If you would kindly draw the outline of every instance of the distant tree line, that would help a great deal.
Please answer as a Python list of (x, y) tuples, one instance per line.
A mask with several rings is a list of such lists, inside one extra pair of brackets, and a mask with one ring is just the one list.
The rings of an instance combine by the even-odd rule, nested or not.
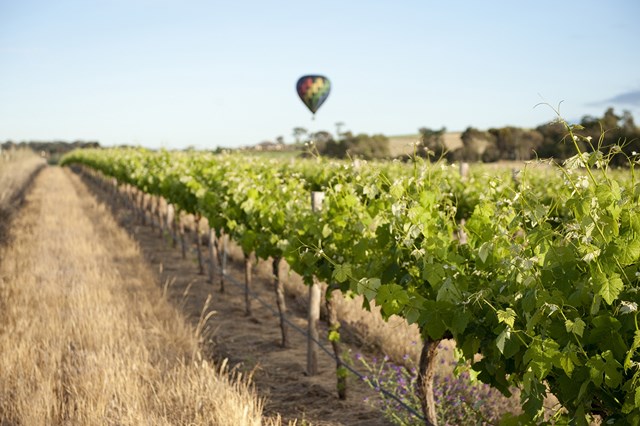
[[(485, 130), (468, 127), (461, 135), (462, 146), (452, 150), (445, 143), (446, 128), (434, 129), (423, 127), (419, 129), (420, 139), (416, 154), (423, 157), (444, 158), (451, 162), (459, 161), (478, 162), (494, 162), (503, 160), (524, 161), (539, 158), (553, 158), (560, 161), (576, 154), (573, 143), (566, 139), (567, 133), (563, 125), (557, 122), (552, 122), (529, 129), (510, 126)], [(581, 149), (587, 152), (598, 149), (607, 153), (611, 150), (620, 150), (629, 156), (634, 152), (640, 153), (640, 128), (636, 125), (630, 112), (624, 110), (622, 115), (617, 115), (613, 108), (608, 108), (601, 117), (584, 116), (579, 124), (583, 127), (577, 134), (591, 137), (591, 145), (581, 142)], [(357, 157), (367, 159), (381, 159), (390, 158), (389, 139), (383, 135), (354, 134), (349, 131), (340, 132), (343, 122), (337, 124), (337, 137), (326, 131), (307, 133), (306, 129), (299, 127), (294, 129), (296, 145), (300, 146), (302, 140), (313, 141), (315, 148), (319, 154), (334, 158)], [(626, 164), (625, 156), (616, 156), (611, 162), (615, 165)], [(404, 160), (411, 156), (405, 155)]]
[(55, 140), (57, 141), (27, 141), (15, 142), (10, 140), (0, 144), (0, 148), (8, 150), (14, 148), (16, 149), (21, 148), (28, 148), (36, 152), (40, 153), (44, 152), (47, 156), (61, 155), (74, 149), (79, 148), (95, 148), (100, 147), (99, 142), (95, 141), (87, 141), (79, 140), (71, 142)]
[[(472, 127), (467, 128), (461, 135), (462, 147), (448, 152), (444, 142), (445, 128), (434, 130), (421, 127), (420, 132), (422, 144), (419, 154), (425, 156), (429, 154), (437, 158), (444, 157), (450, 161), (489, 162), (508, 160), (522, 161), (537, 158), (553, 158), (561, 161), (576, 154), (572, 141), (566, 140), (567, 131), (561, 123), (553, 122), (538, 126), (534, 129), (526, 129), (515, 127), (492, 128), (482, 131)], [(631, 112), (625, 111), (619, 116), (609, 107), (601, 118), (589, 116), (583, 117), (580, 124), (583, 128), (577, 131), (579, 135), (591, 137), (591, 145), (580, 141), (580, 148), (587, 153), (597, 148), (607, 154), (612, 150), (621, 151), (630, 156), (635, 152), (640, 152), (640, 129), (635, 124)], [(616, 156), (611, 163), (615, 165), (622, 165), (628, 163), (624, 156)]]
[(341, 134), (339, 140), (335, 140), (329, 132), (321, 131), (312, 135), (313, 142), (319, 154), (333, 158), (363, 158), (364, 160), (390, 158), (389, 139), (381, 134), (368, 135), (363, 133), (355, 135), (348, 131)]

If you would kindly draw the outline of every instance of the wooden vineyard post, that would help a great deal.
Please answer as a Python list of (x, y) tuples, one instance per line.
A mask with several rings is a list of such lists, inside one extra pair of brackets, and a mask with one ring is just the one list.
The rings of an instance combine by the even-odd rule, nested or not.
[(135, 195), (133, 191), (133, 187), (129, 184), (127, 184), (126, 189), (127, 197), (127, 201), (129, 204), (129, 208), (133, 214), (133, 216), (137, 218), (138, 212), (138, 207), (136, 204), (136, 200)]
[(123, 207), (128, 209), (129, 207), (128, 201), (127, 197), (126, 184), (120, 184), (122, 185), (118, 185), (118, 199), (119, 205)]
[(215, 280), (216, 269), (217, 253), (217, 249), (216, 234), (214, 229), (210, 227), (209, 230), (209, 247), (208, 245), (209, 251), (209, 257), (208, 261), (209, 265), (209, 278), (208, 283), (213, 284)]
[(150, 225), (152, 233), (155, 232), (155, 212), (156, 214), (155, 208), (156, 204), (155, 203), (155, 196), (151, 195), (149, 195), (145, 198), (147, 198), (146, 207), (146, 212), (148, 212)]
[(162, 198), (160, 196), (156, 196), (156, 212), (158, 223), (159, 230), (159, 234), (160, 238), (163, 238), (165, 233), (165, 220), (163, 220)]
[(204, 266), (202, 250), (202, 245), (200, 231), (200, 227), (201, 217), (198, 213), (195, 216), (195, 233), (197, 253), (198, 263), (198, 272), (200, 275), (204, 275)]
[(118, 194), (119, 198), (118, 199), (119, 205), (125, 208), (129, 209), (130, 207), (129, 203), (128, 202), (128, 195), (126, 189), (126, 184), (122, 184), (118, 186)]
[(137, 202), (136, 195), (134, 191), (132, 186), (129, 184), (127, 184), (127, 194), (130, 208), (132, 212), (134, 217), (136, 220), (140, 217), (138, 215)]
[(125, 183), (121, 183), (118, 185), (118, 189), (120, 205), (128, 209), (130, 209), (131, 205), (130, 204), (130, 200), (128, 190), (128, 185)]
[[(308, 331), (307, 354), (307, 375), (312, 376), (317, 374), (318, 354), (316, 343), (319, 338), (317, 324), (319, 320), (320, 314), (321, 294), (320, 285), (314, 276), (313, 283), (309, 289)], [(312, 211), (318, 213), (321, 209), (324, 196), (324, 192), (317, 192), (315, 191), (311, 193), (311, 203)]]
[(250, 291), (252, 279), (251, 262), (251, 253), (244, 253), (244, 261), (245, 283), (245, 295), (244, 293), (245, 301), (245, 316), (251, 316), (252, 314), (251, 304)]
[(228, 237), (227, 237), (226, 233), (222, 233), (220, 238), (217, 239), (218, 245), (218, 255), (220, 267), (220, 293), (224, 293), (225, 289), (225, 280), (227, 257), (227, 241)]
[(186, 260), (186, 242), (185, 235), (184, 222), (182, 218), (182, 216), (179, 211), (176, 215), (176, 220), (178, 225), (179, 235), (181, 246), (181, 250), (182, 258)]
[(155, 226), (156, 226), (161, 229), (161, 224), (155, 221), (159, 213), (158, 209), (159, 207), (159, 201), (158, 197), (154, 195), (150, 195), (149, 203), (150, 205), (149, 209), (150, 219), (153, 225), (152, 231), (155, 231)]
[(462, 162), (460, 165), (460, 175), (463, 181), (468, 179), (469, 171), (469, 163), (465, 162)]
[(125, 193), (127, 201), (128, 206), (134, 215), (137, 213), (136, 208), (134, 197), (131, 185), (129, 184), (125, 184)]
[(131, 204), (131, 210), (136, 218), (136, 219), (140, 219), (140, 214), (138, 211), (138, 199), (134, 189), (133, 190), (133, 185), (129, 185), (129, 190), (128, 188), (129, 196), (129, 201)]
[(468, 240), (468, 237), (465, 231), (464, 232), (464, 227), (466, 223), (466, 221), (464, 218), (460, 220), (459, 227), (456, 233), (456, 235), (460, 245), (462, 245), (467, 244)]
[(112, 178), (113, 182), (113, 205), (119, 207), (123, 207), (124, 205), (124, 200), (123, 195), (121, 190), (123, 186), (121, 186), (116, 178)]
[[(160, 206), (159, 197), (151, 194), (150, 204), (151, 203), (150, 213), (151, 217), (151, 221), (154, 225), (157, 225), (160, 235), (162, 235), (162, 225), (160, 221), (156, 219), (160, 217), (160, 213), (159, 206)], [(153, 227), (152, 230), (156, 230)]]
[(142, 220), (140, 215), (139, 200), (139, 195), (135, 187), (131, 186), (130, 187), (130, 192), (132, 200), (133, 206), (133, 210), (135, 214), (137, 220), (140, 221)]
[(337, 389), (339, 399), (344, 400), (347, 396), (347, 371), (342, 360), (342, 349), (340, 341), (340, 323), (337, 318), (336, 297), (341, 297), (341, 292), (337, 289), (329, 287), (326, 298), (327, 319), (328, 327), (329, 327), (328, 336), (330, 342), (331, 342), (336, 360), (336, 367)]
[(512, 179), (516, 187), (516, 188), (520, 189), (521, 181), (521, 172), (517, 167), (516, 169), (515, 167), (511, 169), (512, 175)]
[(166, 226), (170, 233), (172, 240), (172, 247), (176, 248), (177, 244), (176, 228), (175, 215), (175, 209), (172, 203), (167, 205), (166, 222)]
[[(458, 240), (461, 245), (467, 244), (467, 235), (464, 230), (465, 219), (461, 219), (458, 229), (456, 232), (456, 236)], [(469, 163), (463, 161), (460, 165), (460, 175), (462, 180), (464, 181), (468, 180), (469, 170)]]
[(128, 185), (128, 192), (131, 209), (133, 214), (136, 219), (139, 219), (139, 211), (137, 201), (137, 194), (133, 186), (129, 184)]
[(141, 203), (142, 224), (146, 226), (148, 223), (148, 200), (147, 196), (142, 190), (138, 190), (140, 195)]
[(281, 345), (284, 348), (289, 347), (288, 331), (286, 323), (286, 306), (284, 286), (282, 281), (280, 278), (280, 268), (282, 257), (274, 257), (272, 263), (272, 268), (275, 292), (276, 294), (276, 300), (279, 314), (281, 333), (282, 338)]
[(138, 223), (142, 221), (142, 217), (140, 215), (140, 195), (137, 190), (136, 187), (132, 185), (131, 188), (131, 193), (133, 197), (133, 211), (135, 212), (138, 219)]
[(119, 193), (118, 182), (116, 178), (110, 178), (111, 188), (111, 193), (112, 197), (114, 200), (114, 202), (117, 202), (118, 198), (117, 197)]
[(317, 374), (318, 354), (316, 343), (318, 341), (319, 337), (317, 326), (320, 314), (321, 291), (320, 286), (315, 277), (314, 276), (314, 281), (309, 290), (309, 301), (308, 324), (307, 367), (307, 375), (312, 376)]
[(138, 200), (138, 195), (136, 189), (131, 185), (130, 184), (129, 188), (132, 205), (132, 207), (134, 214), (138, 220), (141, 220), (140, 216)]
[(419, 362), (419, 369), (417, 381), (417, 394), (420, 400), (426, 426), (437, 426), (438, 422), (437, 419), (433, 385), (436, 367), (436, 358), (438, 351), (438, 346), (441, 340), (432, 340), (427, 336), (424, 341)]
[(145, 200), (144, 193), (137, 188), (134, 188), (136, 192), (138, 200), (138, 209), (140, 217), (140, 221), (143, 226), (147, 226), (145, 207)]

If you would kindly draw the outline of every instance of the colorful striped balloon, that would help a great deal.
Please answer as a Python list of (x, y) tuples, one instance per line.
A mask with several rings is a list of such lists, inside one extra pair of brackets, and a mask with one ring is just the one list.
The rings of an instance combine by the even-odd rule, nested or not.
[(314, 114), (325, 101), (329, 95), (331, 84), (328, 78), (320, 75), (305, 75), (299, 79), (296, 86), (299, 97), (308, 108)]

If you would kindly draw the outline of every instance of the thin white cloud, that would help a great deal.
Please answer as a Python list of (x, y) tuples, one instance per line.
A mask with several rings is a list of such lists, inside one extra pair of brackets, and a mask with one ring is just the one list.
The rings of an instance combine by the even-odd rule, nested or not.
[(598, 106), (614, 104), (615, 105), (623, 105), (640, 106), (640, 90), (634, 90), (625, 92), (608, 99), (600, 101), (589, 103), (588, 106)]

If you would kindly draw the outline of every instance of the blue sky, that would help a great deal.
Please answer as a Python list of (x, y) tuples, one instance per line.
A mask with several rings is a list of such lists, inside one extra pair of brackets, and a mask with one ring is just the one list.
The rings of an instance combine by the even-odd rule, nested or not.
[[(414, 133), (421, 127), (462, 130), (471, 125), (480, 129), (510, 125), (531, 127), (554, 119), (553, 110), (534, 106), (539, 102), (562, 103), (561, 112), (569, 120), (588, 114), (601, 116), (607, 106), (630, 110), (640, 122), (640, 3), (636, 0), (584, 1), (381, 1), (293, 1), (87, 0), (70, 1), (0, 0), (0, 140), (99, 140), (103, 145), (134, 144), (150, 147), (182, 148), (189, 146), (206, 149), (247, 145), (282, 136), (291, 143), (293, 127), (335, 131), (335, 122), (345, 122), (344, 130), (392, 135)], [(298, 98), (294, 86), (301, 74), (325, 74), (332, 82), (332, 92), (312, 122), (310, 113)]]

